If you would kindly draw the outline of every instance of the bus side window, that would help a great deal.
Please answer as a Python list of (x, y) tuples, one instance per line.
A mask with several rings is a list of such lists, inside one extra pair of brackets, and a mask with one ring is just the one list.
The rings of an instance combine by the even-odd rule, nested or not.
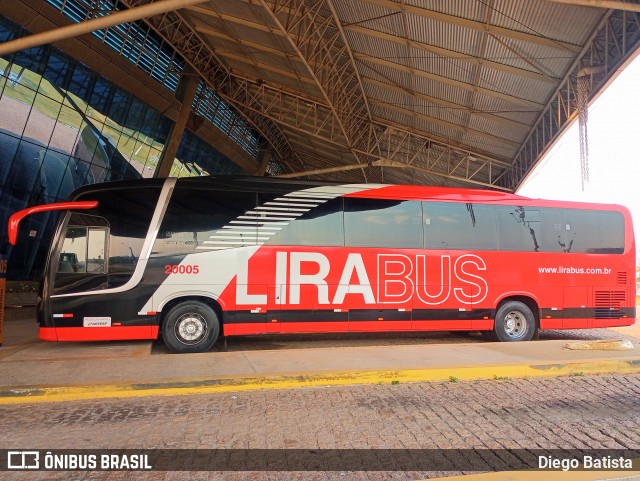
[(89, 228), (88, 233), (88, 243), (87, 250), (86, 271), (88, 273), (105, 273), (105, 254), (107, 237), (107, 230), (102, 228)]
[(624, 250), (624, 219), (621, 213), (612, 211), (603, 211), (572, 209), (564, 209), (564, 219), (567, 241), (564, 251), (574, 253), (609, 254), (622, 254)]
[(107, 229), (100, 227), (96, 228), (90, 227), (68, 227), (59, 260), (57, 273), (84, 273), (101, 274), (105, 273), (105, 254), (107, 235)]
[(58, 272), (63, 273), (79, 273), (86, 272), (87, 227), (68, 227), (59, 260)]
[[(160, 228), (152, 250), (152, 257), (158, 257), (187, 254), (194, 252), (201, 246), (211, 245), (212, 235), (246, 212), (256, 207), (256, 194), (249, 192), (237, 192), (199, 188), (180, 187), (174, 191)], [(257, 234), (257, 225), (250, 225), (242, 235), (246, 240), (248, 245), (255, 245)]]
[(488, 250), (493, 250), (497, 248), (494, 210), (492, 205), (446, 202), (423, 202), (424, 224), (426, 247), (430, 249)]
[(562, 209), (511, 205), (496, 206), (496, 213), (498, 221), (500, 249), (508, 251), (535, 252), (563, 252), (566, 248), (565, 234), (562, 228)]
[(269, 240), (268, 244), (292, 245), (315, 246), (344, 246), (343, 198), (336, 198), (314, 207), (296, 219), (292, 221)]
[(345, 245), (350, 246), (396, 248), (422, 248), (423, 244), (422, 213), (421, 203), (417, 201), (406, 201), (360, 198), (344, 198), (344, 207)]

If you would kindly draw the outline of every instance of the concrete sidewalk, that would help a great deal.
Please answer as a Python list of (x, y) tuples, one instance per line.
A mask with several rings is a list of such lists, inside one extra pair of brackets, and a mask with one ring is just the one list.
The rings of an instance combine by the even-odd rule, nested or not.
[(275, 350), (250, 350), (183, 355), (152, 354), (152, 342), (46, 343), (35, 339), (36, 326), (27, 321), (9, 321), (21, 324), (21, 329), (8, 329), (14, 332), (12, 339), (0, 349), (0, 404), (114, 397), (192, 394), (196, 393), (354, 384), (389, 383), (503, 378), (640, 372), (640, 352), (633, 350), (622, 351), (570, 350), (565, 348), (567, 341), (557, 340), (514, 343), (464, 342), (464, 337), (456, 344), (423, 344), (357, 347), (333, 347)]

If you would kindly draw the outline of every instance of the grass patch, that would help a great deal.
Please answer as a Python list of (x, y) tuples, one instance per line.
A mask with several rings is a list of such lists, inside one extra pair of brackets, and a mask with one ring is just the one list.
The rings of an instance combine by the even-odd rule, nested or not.
[(450, 376), (449, 378), (450, 382), (455, 383), (459, 382), (459, 378), (458, 378), (454, 376)]

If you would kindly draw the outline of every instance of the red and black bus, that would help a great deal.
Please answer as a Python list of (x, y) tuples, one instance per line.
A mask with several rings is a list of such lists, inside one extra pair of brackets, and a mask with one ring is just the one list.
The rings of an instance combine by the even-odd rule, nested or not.
[(76, 190), (69, 202), (34, 207), (13, 215), (9, 227), (10, 241), (16, 238), (20, 219), (32, 212), (63, 209), (51, 247), (38, 310), (41, 340), (64, 341), (155, 339), (160, 336), (173, 352), (202, 352), (211, 348), (222, 332), (223, 336), (286, 333), (389, 331), (478, 330), (499, 341), (530, 341), (539, 330), (587, 328), (631, 325), (635, 320), (635, 247), (630, 212), (621, 206), (536, 200), (508, 193), (480, 190), (367, 184), (337, 185), (260, 178), (202, 177), (136, 180), (89, 185)]

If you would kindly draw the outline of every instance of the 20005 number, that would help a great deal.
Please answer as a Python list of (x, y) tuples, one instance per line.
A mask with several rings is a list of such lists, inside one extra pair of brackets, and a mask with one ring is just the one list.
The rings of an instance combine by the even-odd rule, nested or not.
[(165, 265), (165, 275), (174, 274), (199, 274), (199, 265)]

